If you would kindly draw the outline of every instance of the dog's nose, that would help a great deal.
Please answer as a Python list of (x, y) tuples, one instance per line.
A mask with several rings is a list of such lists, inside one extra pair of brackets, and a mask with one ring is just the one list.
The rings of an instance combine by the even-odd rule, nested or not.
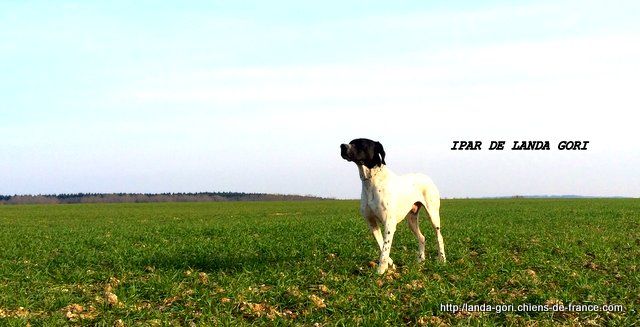
[(348, 155), (348, 150), (349, 146), (345, 144), (341, 144), (340, 147), (341, 151), (340, 152), (343, 159), (349, 160)]

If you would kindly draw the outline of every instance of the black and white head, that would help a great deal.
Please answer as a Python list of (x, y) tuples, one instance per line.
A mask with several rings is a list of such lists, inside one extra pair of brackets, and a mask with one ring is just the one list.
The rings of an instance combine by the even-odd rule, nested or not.
[(363, 138), (353, 139), (349, 144), (341, 144), (341, 155), (345, 160), (356, 163), (359, 166), (364, 166), (370, 169), (379, 166), (386, 165), (385, 160), (385, 152), (381, 143)]

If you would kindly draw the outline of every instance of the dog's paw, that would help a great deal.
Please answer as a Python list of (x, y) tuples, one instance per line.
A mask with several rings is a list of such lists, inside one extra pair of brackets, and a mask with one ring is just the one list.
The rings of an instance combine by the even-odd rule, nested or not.
[(378, 263), (377, 268), (377, 273), (379, 274), (383, 274), (388, 270), (395, 270), (396, 268), (396, 266), (391, 258), (387, 258), (389, 259), (382, 261)]
[(376, 270), (378, 274), (384, 274), (388, 268), (389, 266), (389, 262), (387, 261), (380, 261), (377, 266), (377, 268)]

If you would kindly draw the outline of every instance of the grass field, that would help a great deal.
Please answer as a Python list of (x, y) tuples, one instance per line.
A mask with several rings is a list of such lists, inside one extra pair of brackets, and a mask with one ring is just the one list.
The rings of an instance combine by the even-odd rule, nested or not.
[[(106, 326), (223, 325), (384, 325), (526, 325), (537, 321), (541, 325), (632, 325), (640, 318), (640, 199), (519, 199), (511, 200), (444, 200), (442, 206), (443, 231), (449, 263), (435, 263), (435, 242), (429, 222), (421, 215), (421, 227), (427, 239), (428, 260), (421, 264), (416, 263), (417, 243), (404, 222), (398, 229), (391, 253), (398, 269), (381, 277), (369, 266), (378, 256), (375, 243), (359, 213), (357, 201), (127, 204), (24, 206), (0, 206), (0, 325), (102, 325)], [(501, 305), (502, 312), (462, 310), (462, 305)], [(612, 305), (609, 311), (574, 311), (584, 305)], [(559, 305), (582, 305), (569, 311), (551, 311)], [(519, 312), (519, 305), (529, 306)]]

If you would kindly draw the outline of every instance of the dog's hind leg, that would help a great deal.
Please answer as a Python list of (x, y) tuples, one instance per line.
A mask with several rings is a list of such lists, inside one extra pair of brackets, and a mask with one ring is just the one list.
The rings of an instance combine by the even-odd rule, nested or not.
[(407, 222), (411, 230), (417, 239), (419, 244), (418, 249), (418, 262), (421, 262), (425, 260), (425, 238), (420, 230), (418, 218), (418, 213), (421, 206), (423, 206), (418, 202), (414, 204), (412, 209), (409, 213), (407, 217)]
[(434, 204), (425, 207), (430, 217), (431, 222), (436, 234), (436, 243), (438, 251), (438, 259), (442, 262), (446, 262), (446, 257), (444, 249), (444, 243), (443, 238), (441, 232), (439, 210), (439, 205)]

